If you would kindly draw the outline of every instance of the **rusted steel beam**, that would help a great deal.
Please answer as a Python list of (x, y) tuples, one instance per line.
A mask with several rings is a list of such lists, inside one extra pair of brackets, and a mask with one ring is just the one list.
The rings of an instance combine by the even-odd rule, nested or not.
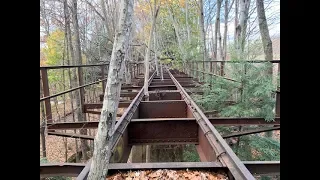
[[(185, 169), (187, 168), (192, 169), (196, 169), (200, 168), (201, 169), (205, 168), (206, 169), (211, 168), (209, 169), (215, 168), (224, 169), (224, 168), (220, 163), (216, 162), (172, 162), (160, 163), (156, 162), (158, 163), (110, 163), (108, 167), (110, 174), (113, 171), (124, 170), (122, 171), (128, 170), (132, 170), (155, 169)], [(56, 163), (44, 164), (40, 164), (40, 177), (44, 177), (63, 176), (75, 177), (80, 174), (81, 170), (85, 168), (87, 168), (89, 172), (89, 170), (90, 166), (87, 165), (91, 163), (91, 162), (86, 164), (82, 163)]]
[(211, 124), (216, 125), (280, 125), (280, 117), (276, 117), (274, 120), (274, 121), (267, 122), (264, 118), (254, 117), (215, 117), (213, 118), (208, 118), (211, 123)]
[[(103, 104), (101, 103), (87, 103), (85, 104), (84, 105), (84, 109), (86, 113), (86, 110), (91, 109), (101, 109)], [(122, 101), (124, 102), (119, 102), (119, 104), (118, 108), (128, 107), (132, 101)]]
[(227, 166), (229, 170), (235, 179), (240, 180), (253, 180), (255, 179), (245, 166), (235, 154), (211, 123), (201, 110), (191, 98), (184, 89), (174, 77), (169, 70), (167, 70), (170, 75), (171, 79), (175, 82), (175, 84), (180, 91), (182, 97), (190, 108), (193, 109), (193, 114), (197, 121), (204, 134), (207, 138), (211, 146), (214, 150), (215, 154), (217, 158), (223, 165)]
[[(137, 92), (121, 92), (120, 95), (120, 97), (128, 97), (132, 98), (137, 97), (135, 96), (139, 93)], [(105, 94), (100, 94), (99, 97), (100, 101), (103, 101), (104, 95)]]
[(226, 135), (221, 136), (224, 138), (226, 138), (237, 137), (246, 135), (259, 133), (264, 132), (278, 130), (280, 130), (280, 126), (276, 126), (278, 127), (274, 127), (262, 128), (256, 129), (244, 131), (231, 133)]
[[(157, 96), (160, 96), (161, 100), (180, 100), (181, 98), (180, 93), (176, 90), (162, 90), (158, 91), (149, 91), (149, 100), (151, 101), (155, 100), (159, 100), (159, 97)], [(139, 92), (121, 92), (121, 97), (127, 97), (134, 98), (137, 94)], [(101, 94), (100, 97), (100, 102), (102, 97), (103, 100), (103, 94)]]
[[(262, 118), (219, 118), (216, 117), (212, 118), (208, 118), (213, 125), (280, 125), (280, 118), (276, 118), (274, 122), (267, 122)], [(88, 122), (70, 122), (48, 123), (47, 125), (48, 129), (66, 130), (68, 129), (89, 128), (97, 128), (98, 126), (99, 121), (90, 121)], [(147, 118), (145, 119), (133, 119), (132, 118), (131, 123), (144, 123), (146, 124), (159, 121), (163, 124), (166, 124), (166, 121), (179, 121), (183, 122), (188, 121), (195, 121), (195, 118)]]
[(280, 161), (243, 161), (243, 162), (248, 169), (252, 174), (267, 175), (280, 175)]
[[(221, 163), (217, 162), (168, 162), (162, 163), (156, 162), (158, 163), (110, 163), (108, 167), (110, 173), (120, 170), (121, 171), (152, 169), (204, 169), (221, 168), (221, 169), (225, 168)], [(60, 176), (75, 177), (80, 174), (81, 171), (85, 168), (89, 170), (90, 166), (87, 165), (91, 162), (87, 163), (88, 164), (82, 163), (56, 163), (40, 164), (40, 177), (49, 177)], [(252, 174), (263, 175), (280, 175), (280, 161), (241, 161), (248, 169)]]
[(195, 120), (184, 121), (178, 120), (176, 121), (173, 119), (170, 121), (154, 121), (144, 122), (146, 121), (131, 122), (128, 126), (129, 144), (133, 145), (150, 144), (198, 144), (198, 126)]
[(99, 121), (89, 121), (85, 122), (66, 122), (52, 123), (48, 123), (47, 126), (48, 129), (64, 130), (71, 129), (78, 129), (83, 128), (90, 129), (94, 129), (98, 127)]
[(186, 103), (182, 100), (165, 100), (161, 101), (142, 101), (139, 106), (139, 117), (140, 119), (147, 118), (181, 118), (186, 117), (187, 113), (186, 112), (186, 107), (187, 107)]
[(49, 163), (41, 164), (40, 162), (40, 177), (44, 178), (47, 177), (61, 176), (74, 177), (78, 176), (84, 167), (86, 165), (83, 163)]
[(110, 163), (109, 166), (109, 170), (134, 170), (153, 169), (187, 169), (208, 168), (223, 168), (222, 164), (218, 162), (158, 162), (156, 163)]
[[(161, 85), (159, 86), (168, 85), (173, 85), (175, 84), (171, 81), (172, 82), (153, 82), (149, 85), (152, 86), (158, 86)], [(181, 81), (183, 82), (178, 82), (183, 86), (188, 85), (192, 85), (195, 83), (191, 81)]]
[(106, 78), (101, 80), (100, 80), (90, 83), (80, 86), (79, 86), (75, 88), (70, 89), (56, 94), (50, 96), (46, 96), (42, 98), (40, 98), (40, 102), (51, 98), (55, 97), (71, 92), (90, 85), (96, 84), (102, 81), (106, 81), (108, 79)]
[(109, 65), (109, 63), (102, 63), (104, 64), (99, 64), (83, 65), (69, 65), (53, 66), (40, 66), (40, 70), (45, 69), (58, 69), (67, 68), (71, 68), (86, 67), (96, 67), (104, 65)]
[(77, 138), (90, 140), (94, 140), (94, 136), (85, 135), (70, 133), (53, 132), (48, 132), (48, 135), (52, 135), (65, 137), (72, 138)]

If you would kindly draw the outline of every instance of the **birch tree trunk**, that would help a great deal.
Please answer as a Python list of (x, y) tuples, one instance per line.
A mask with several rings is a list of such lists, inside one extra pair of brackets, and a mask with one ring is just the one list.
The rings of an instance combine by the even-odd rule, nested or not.
[[(260, 33), (263, 45), (264, 52), (265, 56), (265, 60), (273, 60), (273, 55), (272, 42), (269, 33), (267, 22), (265, 14), (264, 5), (264, 1), (262, 0), (256, 0), (257, 16), (258, 16), (259, 26)], [(269, 72), (272, 76), (273, 71), (272, 70), (272, 65), (271, 68)]]
[(206, 42), (204, 23), (204, 17), (203, 4), (203, 0), (201, 0), (199, 1), (200, 15), (200, 28), (201, 42), (202, 40), (201, 44), (203, 49), (203, 61), (206, 61), (207, 57)]
[(185, 52), (182, 46), (182, 42), (181, 38), (179, 34), (179, 29), (178, 24), (175, 17), (172, 9), (170, 8), (172, 7), (167, 6), (168, 10), (170, 14), (171, 19), (174, 27), (175, 34), (177, 38), (179, 51), (181, 55), (183, 66), (184, 69), (185, 67)]
[(156, 72), (157, 76), (159, 76), (159, 69), (158, 64), (157, 53), (157, 49), (156, 34), (156, 27), (155, 27), (154, 31), (153, 35), (154, 33), (154, 56), (155, 60)]
[(214, 42), (215, 40), (214, 45), (214, 52), (216, 53), (215, 55), (215, 59), (219, 59), (217, 58), (218, 50), (218, 39), (221, 40), (220, 29), (220, 16), (221, 4), (222, 0), (217, 0), (217, 11), (215, 25)]
[(235, 0), (235, 17), (234, 24), (235, 22), (234, 26), (235, 30), (234, 28), (234, 47), (237, 48), (237, 43), (238, 45), (237, 41), (238, 37), (237, 39), (237, 28), (239, 21), (238, 23), (239, 9), (239, 0)]
[(244, 51), (246, 39), (246, 32), (248, 19), (248, 15), (250, 3), (250, 0), (240, 0), (240, 18), (239, 23), (236, 29), (238, 47), (237, 48), (238, 54), (238, 58), (240, 58), (240, 60), (243, 60), (244, 56)]
[[(72, 3), (72, 7), (73, 11), (72, 16), (74, 29), (75, 35), (75, 42), (74, 55), (76, 62), (77, 60), (77, 65), (81, 65), (82, 63), (81, 49), (80, 42), (80, 38), (78, 21), (77, 10), (77, 0), (73, 0)], [(75, 96), (77, 109), (76, 112), (78, 119), (78, 121), (86, 121), (86, 116), (83, 114), (82, 109), (81, 98), (80, 93), (79, 91), (76, 91)], [(82, 156), (85, 161), (87, 158), (87, 149), (88, 145), (86, 140), (85, 139), (81, 139), (81, 142)], [(80, 132), (80, 134), (85, 135), (87, 134), (87, 130), (85, 129), (81, 129)], [(81, 74), (82, 74), (82, 69), (80, 68), (78, 73)], [(79, 76), (79, 85), (81, 80), (81, 79)]]
[(188, 16), (188, 0), (185, 0), (186, 14), (185, 12), (186, 16), (186, 24), (187, 34), (187, 38), (189, 45), (191, 43), (190, 34), (190, 30)]
[(100, 3), (102, 8), (104, 20), (103, 19), (105, 27), (105, 33), (107, 37), (108, 35), (108, 27), (107, 16), (108, 18), (105, 4), (105, 0), (100, 0)]
[[(225, 1), (224, 18), (225, 21), (224, 26), (223, 44), (223, 51), (222, 60), (225, 61), (226, 61), (227, 51), (227, 40), (228, 24), (228, 16), (229, 12), (228, 5), (229, 7), (228, 2), (230, 1), (226, 0)], [(221, 74), (219, 75), (224, 76), (224, 68), (225, 62), (222, 62), (221, 65)]]
[(153, 19), (149, 36), (149, 41), (146, 49), (145, 62), (145, 70), (144, 87), (144, 91), (145, 99), (149, 99), (148, 87), (149, 71), (149, 65), (150, 55), (150, 51), (152, 40), (152, 36), (155, 26), (156, 20), (157, 14), (158, 16), (159, 6), (155, 11), (154, 9), (155, 15), (154, 13)]
[(116, 121), (116, 116), (117, 110), (119, 103), (121, 87), (121, 81), (123, 74), (121, 71), (124, 61), (125, 51), (126, 53), (125, 45), (131, 29), (132, 20), (133, 12), (133, 0), (121, 0), (120, 5), (120, 11), (118, 28), (115, 34), (114, 43), (109, 67), (107, 84), (106, 85), (105, 92), (98, 130), (94, 142), (94, 151), (91, 165), (89, 174), (87, 180), (105, 180), (107, 175), (108, 170), (108, 166), (111, 154), (111, 146), (113, 139), (114, 130), (114, 126)]

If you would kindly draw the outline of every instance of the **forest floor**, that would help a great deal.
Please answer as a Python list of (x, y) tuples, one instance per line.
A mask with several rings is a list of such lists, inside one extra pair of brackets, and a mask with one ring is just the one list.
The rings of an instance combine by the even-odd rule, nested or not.
[(187, 170), (178, 170), (158, 169), (160, 170), (153, 171), (149, 170), (145, 171), (133, 171), (122, 173), (120, 172), (111, 176), (107, 177), (107, 180), (125, 180), (129, 179), (138, 180), (144, 180), (153, 179), (162, 180), (166, 179), (177, 180), (226, 180), (228, 179), (227, 175), (223, 172), (211, 172), (207, 171)]

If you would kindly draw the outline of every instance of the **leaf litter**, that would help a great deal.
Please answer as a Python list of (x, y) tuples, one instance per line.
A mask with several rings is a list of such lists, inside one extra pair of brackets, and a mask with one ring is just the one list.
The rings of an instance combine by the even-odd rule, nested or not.
[(107, 180), (151, 180), (149, 179), (156, 180), (228, 180), (228, 178), (225, 172), (211, 172), (207, 171), (187, 170), (178, 170), (158, 169), (160, 170), (152, 171), (153, 170), (138, 171), (120, 172), (107, 177)]

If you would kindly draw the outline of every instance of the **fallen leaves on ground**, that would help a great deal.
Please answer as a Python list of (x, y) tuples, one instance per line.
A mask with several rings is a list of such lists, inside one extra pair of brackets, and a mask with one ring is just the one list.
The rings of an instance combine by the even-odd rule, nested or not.
[(149, 170), (143, 171), (131, 171), (124, 173), (119, 172), (108, 177), (107, 176), (107, 180), (147, 180), (151, 179), (156, 180), (209, 180), (227, 180), (228, 178), (226, 174), (227, 173), (221, 172), (218, 173), (205, 171), (189, 170), (175, 170), (161, 169), (159, 170), (153, 171)]

